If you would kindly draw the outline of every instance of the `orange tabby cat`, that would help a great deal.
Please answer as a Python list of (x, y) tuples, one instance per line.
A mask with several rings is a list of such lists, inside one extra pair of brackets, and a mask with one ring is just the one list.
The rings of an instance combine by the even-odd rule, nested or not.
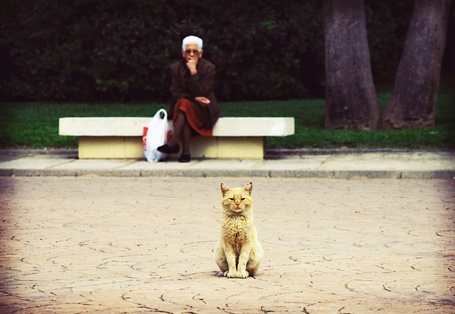
[(251, 195), (252, 191), (252, 184), (251, 182), (243, 188), (230, 188), (221, 182), (223, 217), (221, 231), (221, 236), (217, 244), (215, 251), (215, 260), (223, 275), (229, 278), (246, 278), (255, 274), (259, 267), (263, 257), (263, 250), (261, 245), (258, 240), (256, 228), (253, 223), (252, 199)]

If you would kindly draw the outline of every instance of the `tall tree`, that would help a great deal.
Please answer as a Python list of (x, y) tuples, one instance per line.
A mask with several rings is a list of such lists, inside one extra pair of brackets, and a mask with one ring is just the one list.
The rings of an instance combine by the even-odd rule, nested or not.
[(404, 48), (397, 73), (392, 97), (383, 114), (383, 128), (388, 129), (399, 129), (434, 126), (437, 95), (439, 87), (441, 67), (446, 41), (450, 7), (452, 0), (415, 0), (413, 13), (405, 42)]
[(334, 0), (324, 0), (325, 42), (326, 103), (325, 129), (360, 129), (365, 130), (376, 129), (380, 121), (380, 109), (373, 81), (370, 60), (370, 56), (367, 39), (364, 0), (348, 0), (344, 1)]

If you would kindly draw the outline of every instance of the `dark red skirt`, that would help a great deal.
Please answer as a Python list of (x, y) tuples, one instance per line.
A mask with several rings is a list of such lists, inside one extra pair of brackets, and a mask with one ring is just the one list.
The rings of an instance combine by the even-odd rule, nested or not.
[(213, 136), (213, 129), (206, 128), (203, 121), (203, 117), (202, 110), (199, 104), (193, 102), (184, 98), (180, 98), (177, 102), (174, 107), (173, 120), (175, 120), (178, 115), (179, 111), (183, 111), (184, 112), (191, 127), (199, 134), (205, 136)]

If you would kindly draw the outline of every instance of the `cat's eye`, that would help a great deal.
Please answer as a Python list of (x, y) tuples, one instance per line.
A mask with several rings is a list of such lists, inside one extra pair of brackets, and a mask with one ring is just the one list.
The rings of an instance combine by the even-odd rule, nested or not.
[(228, 198), (233, 201), (236, 199), (232, 198)]
[(245, 200), (245, 198), (241, 198), (241, 201)]

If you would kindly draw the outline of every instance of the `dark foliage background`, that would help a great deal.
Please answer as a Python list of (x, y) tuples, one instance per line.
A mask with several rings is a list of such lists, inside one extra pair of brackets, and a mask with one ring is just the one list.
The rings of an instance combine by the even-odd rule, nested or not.
[[(102, 1), (84, 0), (5, 0), (0, 2), (0, 28), (0, 95), (3, 100), (36, 101), (167, 101), (169, 84), (167, 66), (181, 57), (181, 41), (184, 36), (194, 34), (204, 38), (204, 57), (217, 64), (217, 93), (219, 100), (262, 100), (322, 97), (324, 92), (324, 65), (322, 0), (297, 1), (291, 0), (274, 1), (260, 0), (243, 1), (213, 0), (200, 1), (180, 0), (106, 0)], [(412, 12), (412, 0), (366, 0), (366, 9), (368, 34), (374, 78), (377, 84), (392, 79), (400, 56), (409, 19)]]

